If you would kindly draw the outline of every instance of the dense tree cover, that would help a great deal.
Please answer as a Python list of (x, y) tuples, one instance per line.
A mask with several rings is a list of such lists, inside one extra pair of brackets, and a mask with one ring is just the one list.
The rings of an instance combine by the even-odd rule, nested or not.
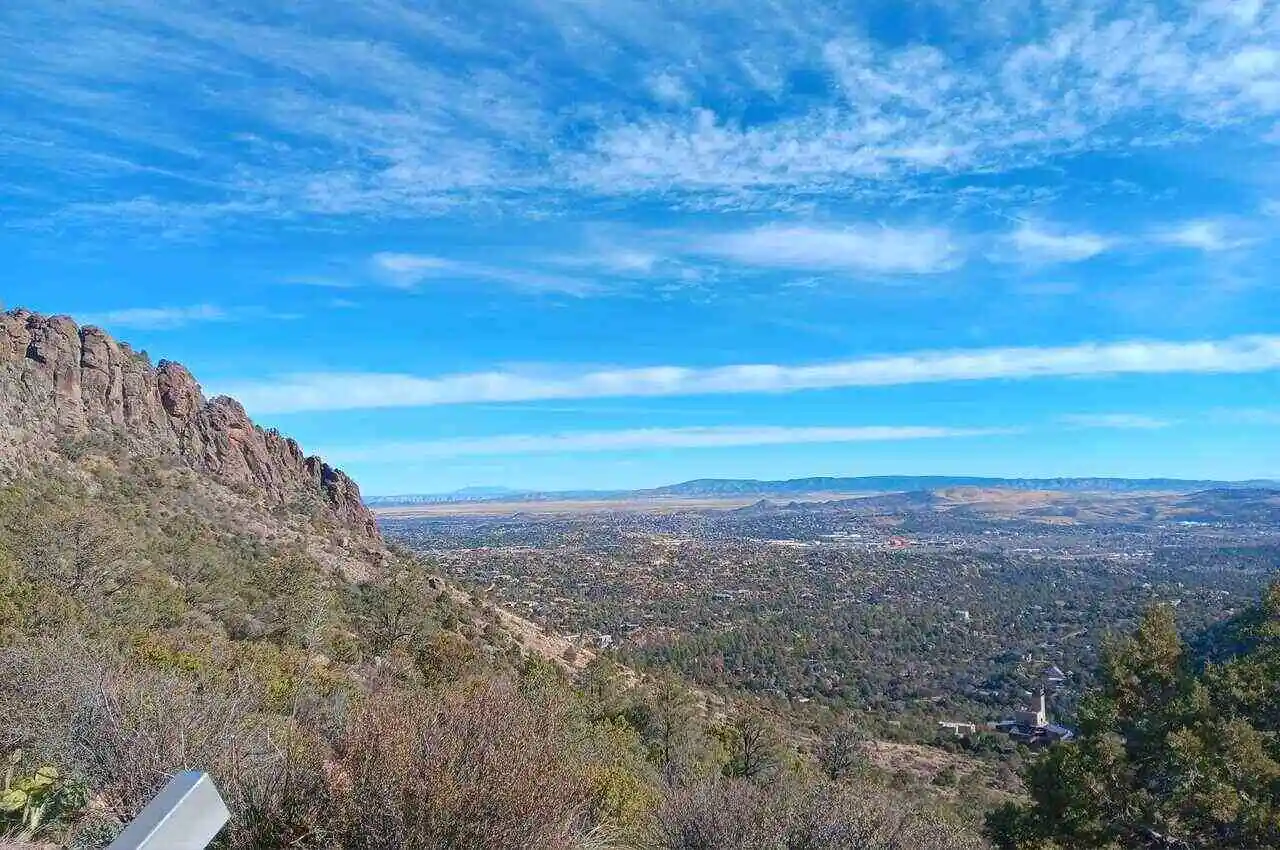
[[(619, 659), (638, 668), (675, 670), (709, 688), (728, 689), (868, 714), (887, 735), (890, 721), (931, 739), (939, 719), (980, 721), (1001, 718), (1025, 701), (1025, 694), (1055, 664), (1072, 675), (1054, 689), (1053, 710), (1069, 716), (1081, 691), (1090, 684), (1099, 646), (1107, 629), (1130, 629), (1144, 608), (1156, 601), (1173, 601), (1181, 628), (1195, 632), (1253, 598), (1280, 561), (1280, 551), (1261, 546), (1210, 548), (1193, 528), (1187, 547), (1159, 544), (1155, 533), (1100, 537), (1086, 529), (1065, 529), (990, 543), (984, 536), (960, 538), (894, 551), (849, 541), (802, 547), (761, 541), (641, 536), (602, 515), (584, 541), (560, 519), (524, 519), (533, 543), (480, 549), (431, 550), (447, 573), (563, 633), (609, 634)], [(403, 521), (396, 526), (407, 542), (428, 546)], [(550, 527), (563, 535), (550, 543), (540, 536)]]
[(999, 847), (1008, 850), (1111, 848), (1238, 848), (1242, 850), (1280, 847), (1280, 585), (1276, 583), (1258, 608), (1235, 621), (1223, 636), (1236, 654), (1202, 663), (1182, 644), (1169, 607), (1153, 607), (1130, 637), (1110, 643), (1103, 654), (1099, 688), (1081, 703), (1078, 744), (1054, 748), (1025, 774), (1031, 804), (1005, 806), (988, 816), (988, 832)]

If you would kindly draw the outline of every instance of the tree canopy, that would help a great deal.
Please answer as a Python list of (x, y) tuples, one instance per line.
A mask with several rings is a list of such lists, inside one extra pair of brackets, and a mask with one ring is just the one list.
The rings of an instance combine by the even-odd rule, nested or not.
[(1001, 850), (1038, 850), (1080, 848), (1239, 848), (1243, 850), (1280, 847), (1280, 581), (1271, 587), (1259, 607), (1237, 618), (1228, 631), (1233, 642), (1232, 652), (1220, 661), (1203, 662), (1181, 641), (1168, 606), (1150, 609), (1133, 635), (1110, 642), (1103, 651), (1100, 687), (1081, 703), (1078, 743), (1054, 748), (1027, 769), (1026, 780), (1031, 804), (1008, 804), (988, 816), (987, 834)]

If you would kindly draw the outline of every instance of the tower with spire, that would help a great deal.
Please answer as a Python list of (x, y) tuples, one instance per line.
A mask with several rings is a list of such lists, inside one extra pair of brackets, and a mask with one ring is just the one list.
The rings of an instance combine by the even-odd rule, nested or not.
[(1030, 730), (1039, 729), (1048, 726), (1047, 699), (1045, 689), (1041, 686), (1037, 686), (1033, 692), (1030, 704), (1026, 709), (1015, 712), (1014, 719), (1017, 726)]
[(1014, 712), (1013, 718), (993, 724), (994, 728), (1008, 734), (1013, 738), (1032, 746), (1045, 746), (1052, 743), (1074, 739), (1074, 732), (1066, 727), (1051, 723), (1048, 715), (1046, 689), (1042, 686), (1037, 686), (1032, 693), (1031, 701), (1027, 708)]

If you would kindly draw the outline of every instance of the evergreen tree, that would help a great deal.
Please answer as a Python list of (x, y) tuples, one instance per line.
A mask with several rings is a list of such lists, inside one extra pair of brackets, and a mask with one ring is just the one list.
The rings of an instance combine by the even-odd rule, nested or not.
[(1032, 803), (1024, 806), (1009, 804), (988, 816), (987, 833), (1001, 850), (1124, 848), (1238, 848), (1244, 850), (1280, 847), (1280, 636), (1280, 582), (1273, 587), (1258, 610), (1240, 619), (1241, 652), (1228, 660), (1198, 669), (1179, 638), (1170, 608), (1158, 606), (1147, 613), (1133, 636), (1109, 643), (1103, 653), (1100, 688), (1081, 703), (1079, 743), (1054, 748), (1029, 767), (1025, 776)]

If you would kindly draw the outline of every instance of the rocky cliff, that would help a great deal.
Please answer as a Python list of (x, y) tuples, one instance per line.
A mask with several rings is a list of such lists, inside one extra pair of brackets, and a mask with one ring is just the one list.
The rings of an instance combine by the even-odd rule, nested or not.
[(251, 499), (273, 506), (285, 505), (316, 496), (355, 542), (381, 549), (381, 538), (372, 514), (363, 503), (356, 482), (316, 457), (306, 457), (294, 440), (255, 425), (238, 402), (224, 395), (207, 400), (189, 370), (166, 360), (153, 367), (147, 357), (94, 327), (79, 327), (70, 317), (38, 315), (21, 309), (0, 315), (0, 477), (80, 436), (103, 433), (126, 443), (131, 451), (144, 455), (174, 457)]

